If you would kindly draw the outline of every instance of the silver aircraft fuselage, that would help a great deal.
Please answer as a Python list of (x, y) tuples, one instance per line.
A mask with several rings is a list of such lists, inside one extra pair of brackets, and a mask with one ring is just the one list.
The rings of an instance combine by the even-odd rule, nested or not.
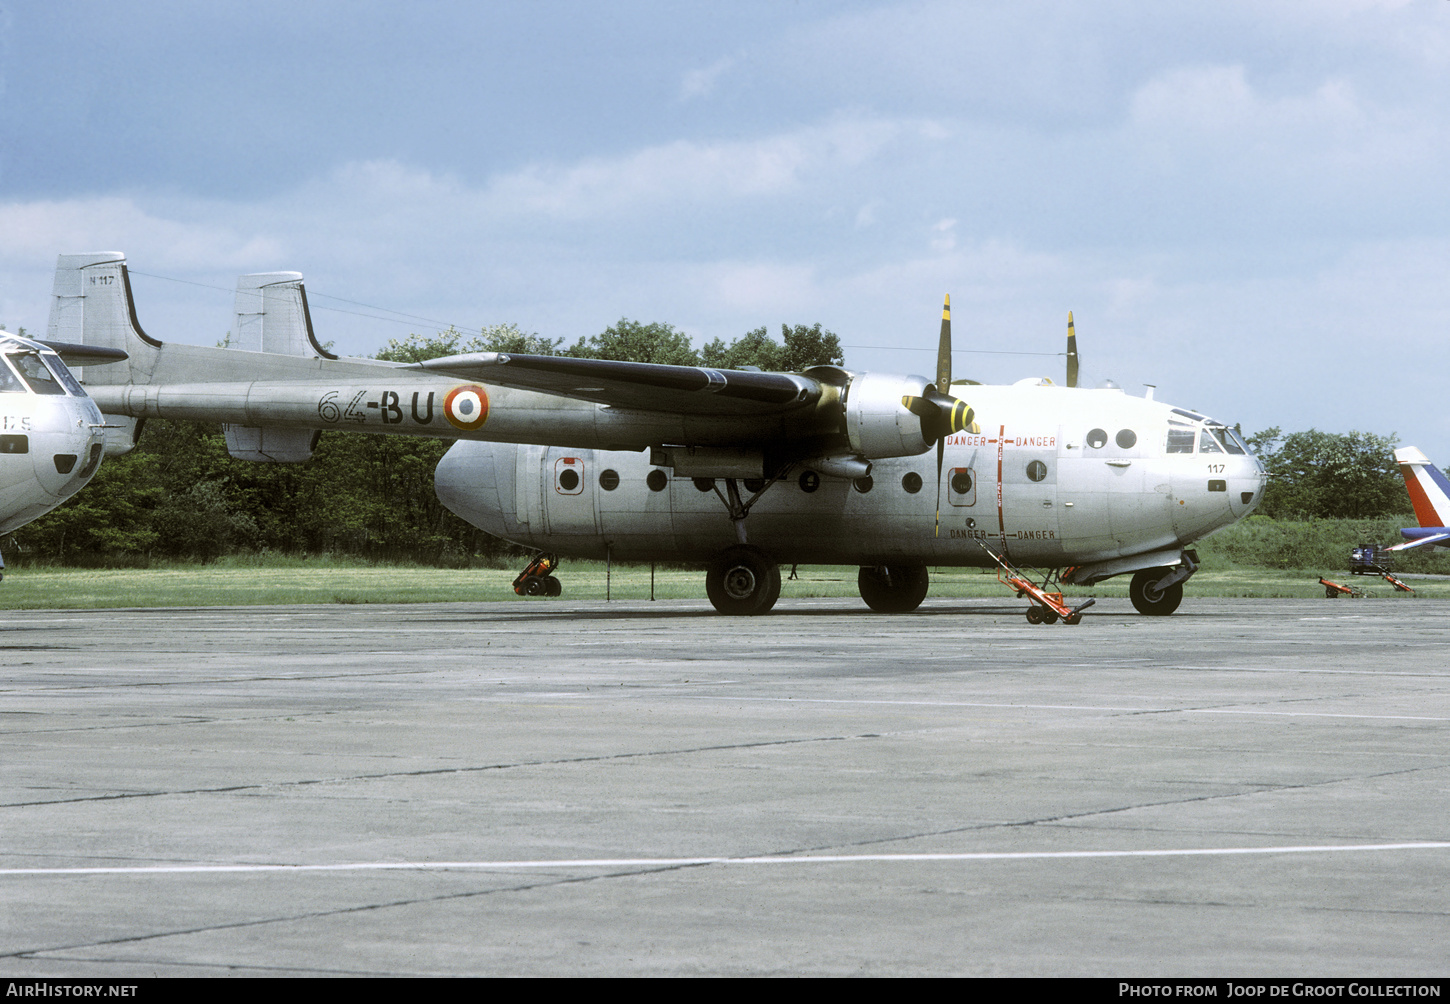
[(104, 443), (103, 417), (94, 402), (89, 398), (54, 351), (28, 339), (0, 331), (0, 533), (8, 533), (55, 508), (86, 485), (100, 465)]
[[(796, 467), (762, 495), (747, 519), (749, 539), (782, 563), (992, 565), (983, 545), (1019, 564), (1047, 568), (1094, 565), (1161, 551), (1170, 564), (1181, 548), (1247, 515), (1260, 501), (1266, 475), (1231, 431), (1199, 414), (1113, 390), (1079, 390), (1046, 385), (974, 386), (969, 390), (981, 432), (955, 434), (946, 441), (939, 496), (935, 453), (874, 461), (869, 477), (847, 480)], [(652, 560), (706, 561), (735, 541), (735, 528), (710, 482), (677, 476), (650, 463), (650, 453), (458, 441), (439, 464), (434, 481), (441, 501), (460, 517), (496, 536), (566, 556)]]

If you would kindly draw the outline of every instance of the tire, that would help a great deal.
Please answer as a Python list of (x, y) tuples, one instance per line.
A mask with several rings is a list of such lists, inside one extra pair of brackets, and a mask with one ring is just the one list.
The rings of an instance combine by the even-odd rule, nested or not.
[(1172, 614), (1180, 605), (1183, 595), (1182, 582), (1177, 583), (1164, 590), (1158, 590), (1157, 583), (1173, 571), (1173, 568), (1146, 569), (1135, 573), (1131, 581), (1129, 591), (1132, 604), (1140, 614), (1152, 616), (1166, 616)]
[(544, 595), (548, 597), (557, 597), (561, 595), (562, 591), (562, 583), (555, 577), (551, 575), (544, 578), (545, 586), (545, 590)]
[(906, 613), (915, 610), (926, 596), (929, 588), (929, 576), (926, 566), (862, 566), (858, 573), (858, 586), (860, 594), (870, 609), (879, 613)]
[(533, 597), (545, 595), (546, 585), (543, 579), (537, 576), (529, 576), (524, 583), (524, 595)]
[(760, 549), (750, 545), (738, 545), (725, 550), (708, 569), (706, 581), (707, 594), (716, 611), (728, 615), (757, 615), (771, 610), (780, 594), (781, 582), (779, 567)]
[(1043, 615), (1041, 609), (1034, 605), (1028, 607), (1025, 615), (1028, 622), (1035, 625), (1043, 623)]
[(1059, 615), (1056, 611), (1049, 608), (1043, 608), (1041, 612), (1042, 622), (1046, 624), (1053, 624), (1058, 621)]

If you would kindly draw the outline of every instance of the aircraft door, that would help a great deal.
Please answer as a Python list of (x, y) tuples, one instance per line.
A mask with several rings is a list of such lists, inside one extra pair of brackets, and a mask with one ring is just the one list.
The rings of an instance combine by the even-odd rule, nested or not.
[(1000, 456), (1001, 476), (1001, 531), (1005, 535), (1008, 554), (1022, 561), (1053, 560), (1062, 554), (1057, 499), (1058, 465), (1057, 432), (1017, 435), (1005, 430)]
[(515, 498), (516, 518), (521, 527), (533, 533), (541, 534), (545, 532), (542, 474), (547, 448), (539, 446), (521, 445), (515, 447)]
[(1058, 459), (1059, 467), (1058, 502), (1060, 529), (1065, 548), (1074, 555), (1090, 560), (1116, 554), (1116, 541), (1112, 534), (1111, 515), (1111, 497), (1108, 492), (1106, 466), (1098, 454), (1107, 434), (1087, 429), (1062, 428), (1059, 436)]
[(599, 531), (596, 485), (590, 480), (598, 474), (594, 469), (594, 451), (560, 447), (549, 447), (544, 457), (543, 472), (544, 478), (543, 491), (546, 532), (550, 534), (578, 534), (597, 535)]

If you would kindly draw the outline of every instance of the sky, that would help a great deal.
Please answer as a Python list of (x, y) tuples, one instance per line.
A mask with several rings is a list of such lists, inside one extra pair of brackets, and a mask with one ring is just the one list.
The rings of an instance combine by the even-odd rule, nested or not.
[(214, 345), (230, 330), (237, 274), (290, 269), (304, 273), (318, 336), (346, 354), (373, 354), (390, 338), (507, 323), (571, 344), (624, 318), (672, 323), (700, 344), (766, 326), (820, 323), (840, 336), (850, 368), (931, 374), (941, 298), (952, 295), (957, 375), (995, 383), (1043, 375), (1061, 381), (1067, 311), (1074, 311), (1086, 386), (1106, 380), (1244, 427), (1373, 432), (1419, 446), (1443, 467), (1450, 461), (1450, 413), (1444, 395), (1450, 260), (1450, 0), (1320, 0), (913, 2), (419, 2), (0, 3), (0, 325), (44, 331), (56, 254), (102, 250), (127, 253), (142, 326), (159, 339)]

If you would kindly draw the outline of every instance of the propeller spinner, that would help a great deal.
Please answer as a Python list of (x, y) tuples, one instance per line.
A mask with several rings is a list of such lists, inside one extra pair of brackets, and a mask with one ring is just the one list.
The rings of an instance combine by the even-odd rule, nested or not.
[(941, 481), (944, 456), (945, 438), (962, 431), (979, 432), (980, 428), (974, 420), (974, 410), (965, 402), (947, 393), (951, 385), (951, 336), (950, 299), (948, 294), (944, 302), (940, 335), (935, 385), (929, 385), (921, 396), (903, 395), (902, 405), (920, 419), (923, 438), (928, 441), (936, 440), (937, 506), (936, 519), (936, 533), (939, 537)]

